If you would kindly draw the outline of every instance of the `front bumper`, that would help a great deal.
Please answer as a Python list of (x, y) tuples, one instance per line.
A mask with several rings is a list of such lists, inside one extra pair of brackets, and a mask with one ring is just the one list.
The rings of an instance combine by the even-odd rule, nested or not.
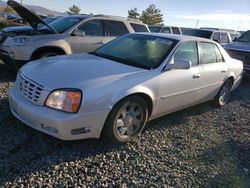
[[(62, 140), (74, 140), (92, 138), (99, 138), (105, 121), (109, 113), (109, 109), (93, 112), (84, 113), (70, 114), (58, 111), (42, 106), (35, 105), (23, 97), (19, 92), (19, 91), (15, 85), (11, 88), (9, 96), (9, 100), (11, 111), (13, 115), (24, 123), (33, 128), (47, 134)], [(78, 133), (80, 129), (83, 133)]]
[(0, 59), (11, 69), (16, 71), (22, 66), (28, 62), (28, 60), (18, 60), (12, 59), (7, 51), (1, 50), (0, 51)]

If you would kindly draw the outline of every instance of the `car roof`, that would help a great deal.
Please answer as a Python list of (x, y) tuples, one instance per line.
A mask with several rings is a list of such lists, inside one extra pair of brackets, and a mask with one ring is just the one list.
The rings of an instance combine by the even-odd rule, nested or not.
[(69, 15), (64, 17), (78, 18), (82, 18), (83, 19), (92, 17), (92, 15)]
[(209, 39), (198, 37), (191, 36), (185, 35), (172, 34), (160, 33), (131, 33), (133, 34), (146, 35), (150, 36), (154, 36), (164, 38), (171, 39), (179, 41), (199, 41), (210, 42), (214, 43), (215, 42)]

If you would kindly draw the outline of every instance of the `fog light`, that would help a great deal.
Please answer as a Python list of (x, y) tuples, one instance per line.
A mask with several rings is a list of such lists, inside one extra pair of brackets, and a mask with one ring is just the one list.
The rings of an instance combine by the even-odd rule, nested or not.
[(84, 128), (74, 129), (71, 131), (71, 135), (75, 135), (88, 133), (92, 130), (91, 129), (90, 127), (82, 127)]
[(9, 55), (12, 59), (15, 59), (15, 53), (14, 52), (10, 52)]
[(44, 125), (45, 124), (41, 124), (41, 128), (46, 131), (53, 133), (53, 134), (57, 134), (58, 132), (58, 130), (52, 127)]

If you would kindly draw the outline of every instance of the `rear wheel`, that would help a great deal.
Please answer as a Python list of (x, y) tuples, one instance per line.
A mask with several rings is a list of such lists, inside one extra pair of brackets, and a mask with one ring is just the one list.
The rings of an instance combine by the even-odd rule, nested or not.
[(232, 82), (229, 78), (223, 85), (220, 90), (219, 92), (214, 99), (213, 102), (216, 107), (224, 106), (228, 101), (230, 97), (232, 85)]
[(103, 130), (103, 136), (113, 143), (124, 143), (130, 141), (132, 141), (143, 129), (147, 120), (148, 116), (148, 109), (147, 104), (141, 97), (133, 96), (125, 99), (118, 103), (113, 109), (110, 113), (105, 123)]

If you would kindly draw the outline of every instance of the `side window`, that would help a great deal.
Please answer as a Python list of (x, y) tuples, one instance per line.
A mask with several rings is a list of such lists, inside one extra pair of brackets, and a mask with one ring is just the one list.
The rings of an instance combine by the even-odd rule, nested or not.
[(169, 27), (164, 27), (161, 31), (161, 33), (171, 33), (171, 31)]
[(181, 59), (186, 60), (190, 60), (192, 64), (192, 66), (198, 65), (198, 52), (197, 43), (193, 41), (189, 41), (191, 42), (183, 42), (179, 47), (175, 53), (174, 58), (174, 60)]
[(200, 43), (201, 55), (201, 61), (203, 64), (216, 63), (217, 61), (216, 50), (215, 52), (214, 44), (210, 43), (202, 42)]
[(212, 41), (213, 40), (217, 42), (221, 41), (220, 40), (220, 37), (219, 32), (214, 32), (212, 37)]
[(104, 36), (103, 31), (102, 21), (100, 20), (91, 20), (87, 22), (78, 27), (78, 30), (80, 30), (84, 32), (86, 36)]
[(227, 33), (221, 33), (221, 38), (220, 43), (229, 43), (229, 39)]
[(123, 22), (117, 21), (113, 21), (107, 20), (105, 21), (106, 25), (109, 35), (110, 36), (120, 36), (128, 33), (128, 31), (126, 27)]
[(217, 62), (224, 62), (224, 59), (217, 45), (214, 45), (215, 50), (216, 54), (216, 58)]
[(131, 26), (135, 32), (149, 32), (145, 25), (138, 24), (132, 23), (130, 23)]
[(180, 34), (180, 32), (179, 28), (173, 27), (172, 26), (172, 30), (173, 34)]

